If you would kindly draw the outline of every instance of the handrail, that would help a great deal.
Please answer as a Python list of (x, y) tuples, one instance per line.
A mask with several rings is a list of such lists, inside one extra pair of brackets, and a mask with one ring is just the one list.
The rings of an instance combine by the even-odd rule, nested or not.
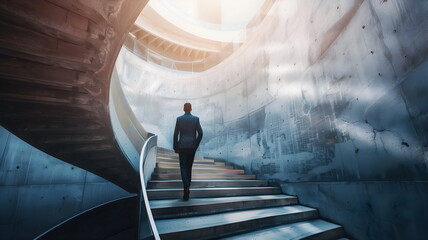
[(139, 166), (140, 179), (141, 183), (141, 188), (139, 194), (139, 200), (138, 233), (138, 240), (147, 239), (153, 239), (160, 240), (159, 234), (157, 230), (151, 210), (146, 190), (146, 186), (150, 176), (154, 170), (156, 164), (157, 144), (157, 136), (155, 135), (148, 138), (145, 142), (141, 152)]
[(110, 93), (110, 102), (109, 106), (111, 121), (115, 136), (117, 142), (130, 163), (137, 173), (139, 173), (141, 187), (138, 190), (138, 217), (137, 221), (138, 237), (139, 240), (146, 239), (160, 239), (152, 214), (147, 195), (146, 189), (147, 183), (153, 172), (156, 165), (157, 143), (157, 136), (150, 133), (146, 132), (137, 119), (128, 104), (125, 96), (120, 85), (119, 75), (115, 66), (112, 75)]

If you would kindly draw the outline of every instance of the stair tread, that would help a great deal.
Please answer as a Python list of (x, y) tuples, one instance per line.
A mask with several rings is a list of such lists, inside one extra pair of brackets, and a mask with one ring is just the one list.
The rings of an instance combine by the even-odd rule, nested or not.
[[(256, 175), (250, 174), (236, 174), (216, 173), (193, 173), (192, 176), (192, 181), (198, 179), (251, 179), (255, 180), (256, 179)], [(181, 179), (181, 177), (180, 173), (153, 173), (152, 175), (152, 179), (155, 180), (160, 180), (164, 179), (165, 180), (169, 179), (169, 180), (173, 179), (177, 180)]]
[[(194, 163), (192, 166), (192, 168), (200, 167), (217, 168), (221, 169), (228, 168), (234, 168), (231, 166), (229, 166), (221, 164), (204, 164)], [(163, 162), (157, 162), (156, 165), (158, 167), (178, 167), (179, 169), (180, 165), (179, 163)]]
[(316, 211), (316, 209), (310, 208), (305, 206), (297, 205), (292, 206), (274, 207), (273, 208), (257, 209), (246, 210), (231, 212), (214, 214), (210, 215), (169, 219), (157, 220), (155, 221), (158, 230), (160, 234), (173, 233), (207, 228), (245, 221), (255, 219), (260, 219), (273, 216), (278, 216), (296, 213), (302, 213)]
[[(235, 169), (231, 166), (223, 165), (217, 165), (211, 164), (213, 165), (207, 164), (193, 164), (192, 169), (199, 168), (216, 169)], [(179, 164), (160, 162), (158, 162), (157, 168), (180, 168), (180, 166)]]
[[(264, 190), (271, 189), (281, 189), (278, 187), (214, 187), (216, 188), (210, 187), (212, 188), (197, 188), (193, 189), (195, 191), (209, 191), (228, 190), (232, 191), (234, 190), (253, 189), (266, 189)], [(182, 189), (178, 188), (166, 188), (162, 189), (147, 189), (148, 192), (154, 192), (173, 191), (183, 191)], [(192, 191), (192, 187), (191, 189)]]
[[(192, 178), (192, 183), (197, 182), (266, 182), (266, 180), (255, 180), (235, 179), (237, 180), (231, 179), (211, 179), (213, 180), (207, 179), (199, 179), (193, 180)], [(151, 180), (148, 182), (157, 182), (155, 183), (161, 182), (159, 183), (166, 182), (182, 182), (182, 180), (178, 180), (178, 179), (176, 180)]]
[[(277, 194), (281, 194), (281, 188), (271, 187), (214, 187), (206, 188), (203, 187), (191, 189), (190, 196), (192, 198), (222, 197), (233, 196), (255, 195)], [(159, 199), (178, 199), (182, 197), (183, 190), (180, 188), (167, 188), (165, 189), (148, 189), (147, 193), (150, 200)]]
[[(155, 159), (160, 160), (168, 160), (179, 161), (179, 158), (177, 157), (167, 157), (157, 156), (157, 158)], [(212, 163), (216, 161), (209, 159), (194, 159), (194, 161), (207, 162), (209, 162)]]
[[(195, 174), (204, 174), (215, 173), (219, 174), (220, 173), (227, 174), (231, 174), (240, 175), (245, 174), (245, 170), (231, 169), (192, 169), (192, 173)], [(169, 174), (176, 174), (181, 173), (180, 169), (173, 169), (175, 170), (168, 169), (155, 169), (154, 173), (164, 174), (162, 173)]]
[(296, 199), (296, 197), (282, 194), (277, 194), (273, 195), (264, 195), (246, 196), (224, 197), (200, 198), (190, 198), (187, 202), (180, 199), (156, 200), (150, 200), (150, 205), (152, 209), (164, 208), (177, 207), (183, 207), (196, 206), (216, 204), (220, 203), (235, 202), (251, 201), (258, 200), (266, 200), (289, 199)]
[[(197, 169), (206, 169), (213, 170), (211, 169), (227, 170), (238, 170), (243, 171), (243, 169), (231, 169), (223, 168), (226, 166), (222, 166), (222, 168), (218, 167), (219, 168), (214, 168), (207, 166), (195, 166), (197, 167), (192, 167), (192, 170)], [(162, 169), (182, 169), (179, 167), (163, 166), (161, 167), (157, 167), (155, 168)]]
[[(194, 161), (193, 165), (197, 164), (200, 165), (207, 166), (205, 165), (212, 166), (210, 165), (217, 166), (223, 166), (226, 164), (222, 162), (204, 162)], [(176, 161), (168, 161), (161, 160), (157, 161), (158, 165), (159, 163), (164, 164), (176, 165), (180, 163), (179, 162), (178, 160)]]
[[(159, 155), (155, 158), (158, 160), (170, 160), (179, 161), (179, 157), (178, 156), (174, 157), (159, 156)], [(211, 159), (195, 158), (194, 161), (209, 162), (224, 162), (222, 161), (216, 161)]]
[[(207, 168), (195, 167), (191, 169), (193, 170), (192, 171), (196, 170), (200, 172), (203, 171), (213, 172), (218, 171), (219, 173), (222, 172), (240, 172), (244, 173), (245, 171), (241, 169), (237, 169), (219, 168)], [(173, 172), (180, 171), (180, 168), (176, 167), (159, 167), (155, 168), (156, 173), (157, 172), (162, 171), (169, 171)]]
[[(255, 176), (252, 174), (230, 174), (222, 172), (216, 173), (210, 172), (208, 173), (192, 173), (192, 176), (197, 175), (215, 175), (213, 176), (222, 175), (248, 175)], [(153, 173), (153, 175), (180, 175), (180, 179), (181, 177), (180, 173)]]
[[(178, 154), (174, 155), (168, 155), (162, 154), (158, 154), (157, 157), (160, 158), (177, 158), (178, 160), (179, 156)], [(216, 161), (213, 159), (197, 158), (194, 159), (197, 160), (203, 160)]]
[[(195, 161), (193, 162), (194, 166), (196, 164), (206, 166), (226, 166), (222, 164), (224, 163), (209, 162)], [(179, 164), (179, 161), (167, 160), (161, 159), (163, 160), (157, 160), (156, 163), (167, 164)]]
[(314, 219), (316, 220), (311, 220), (288, 224), (268, 228), (246, 233), (220, 239), (227, 240), (247, 240), (245, 239), (259, 240), (272, 239), (270, 240), (279, 239), (300, 239), (327, 231), (341, 228), (341, 226), (319, 219)]
[[(265, 180), (240, 179), (239, 179), (192, 179), (192, 188), (209, 187), (211, 188), (216, 187), (228, 187), (249, 186), (268, 186), (268, 182)], [(169, 180), (152, 180), (148, 182), (147, 189), (164, 188), (182, 188), (182, 179), (171, 179)]]

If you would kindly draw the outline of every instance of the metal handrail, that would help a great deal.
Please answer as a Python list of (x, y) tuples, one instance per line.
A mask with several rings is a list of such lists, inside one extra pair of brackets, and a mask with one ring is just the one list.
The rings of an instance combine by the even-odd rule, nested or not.
[(157, 140), (157, 136), (155, 135), (148, 138), (145, 142), (141, 152), (139, 166), (140, 179), (141, 183), (141, 188), (139, 194), (139, 201), (138, 232), (138, 240), (147, 239), (153, 239), (160, 240), (160, 237), (156, 227), (149, 203), (147, 194), (146, 189), (147, 182), (149, 177), (153, 171), (156, 164)]
[(147, 195), (146, 189), (147, 183), (156, 165), (157, 136), (150, 133), (146, 132), (137, 119), (128, 104), (125, 96), (120, 85), (120, 80), (116, 68), (114, 68), (111, 79), (110, 98), (110, 102), (109, 107), (112, 126), (114, 131), (115, 137), (119, 146), (131, 165), (140, 176), (140, 187), (138, 190), (138, 220), (137, 224), (138, 230), (138, 239), (160, 239), (152, 214)]

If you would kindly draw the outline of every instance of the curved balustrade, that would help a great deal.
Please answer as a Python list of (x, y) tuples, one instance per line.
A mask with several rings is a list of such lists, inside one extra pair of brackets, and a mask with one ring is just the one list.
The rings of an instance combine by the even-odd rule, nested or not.
[(138, 232), (138, 239), (160, 239), (154, 220), (151, 210), (146, 191), (146, 186), (148, 181), (150, 177), (153, 172), (156, 165), (157, 141), (157, 136), (151, 136), (145, 143), (141, 152), (140, 159), (139, 169), (141, 182), (141, 190), (139, 193), (139, 201)]
[(115, 67), (111, 77), (110, 98), (110, 102), (109, 107), (111, 120), (116, 140), (128, 160), (140, 176), (140, 183), (141, 187), (138, 193), (138, 221), (137, 225), (138, 231), (138, 239), (160, 239), (153, 219), (146, 191), (146, 185), (156, 165), (157, 141), (157, 136), (145, 131), (135, 116), (126, 100), (125, 96), (120, 85), (119, 78)]
[(160, 54), (146, 46), (137, 40), (132, 34), (128, 34), (126, 39), (124, 45), (127, 49), (139, 57), (149, 62), (157, 64), (161, 66), (180, 71), (197, 72), (201, 72), (206, 70), (216, 65), (229, 56), (234, 52), (234, 50), (238, 49), (241, 43), (229, 43), (225, 45), (222, 49), (221, 53), (214, 53), (204, 59), (200, 59), (192, 61), (182, 61), (169, 58)]
[(101, 240), (110, 239), (113, 235), (115, 239), (134, 239), (137, 233), (136, 224), (137, 198), (136, 196), (130, 196), (104, 203), (95, 207), (91, 208), (68, 219), (54, 226), (35, 238), (34, 240), (67, 240), (84, 239)]
[(121, 87), (116, 68), (114, 68), (112, 73), (110, 91), (109, 111), (115, 139), (123, 153), (126, 157), (136, 172), (138, 172), (138, 168), (141, 151), (144, 143), (152, 134), (146, 132), (138, 121), (128, 103)]
[[(111, 235), (120, 236), (126, 238), (138, 234), (138, 239), (160, 239), (152, 215), (146, 192), (146, 185), (156, 165), (157, 141), (157, 136), (145, 131), (135, 116), (126, 100), (120, 84), (116, 70), (114, 68), (111, 80), (109, 109), (111, 122), (116, 141), (125, 156), (134, 169), (140, 176), (140, 188), (138, 194), (138, 201), (135, 195), (122, 199), (116, 200), (100, 205), (66, 220), (37, 237), (36, 239), (58, 239), (64, 234), (71, 237), (66, 239), (79, 239), (83, 238), (104, 239)], [(75, 231), (75, 229), (84, 229), (81, 231)], [(133, 219), (138, 215), (138, 219)], [(108, 227), (109, 231), (104, 230)], [(117, 221), (111, 220), (117, 218)]]

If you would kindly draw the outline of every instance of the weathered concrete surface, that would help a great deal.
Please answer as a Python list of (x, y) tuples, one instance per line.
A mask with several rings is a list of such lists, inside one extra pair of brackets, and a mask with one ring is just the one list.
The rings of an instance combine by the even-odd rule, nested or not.
[(428, 184), (424, 182), (400, 181), (357, 181), (343, 182), (335, 181), (333, 182), (314, 182), (286, 183), (282, 185), (283, 190), (288, 193), (298, 195), (300, 202), (312, 207), (316, 207), (320, 206), (320, 215), (327, 219), (334, 219), (344, 225), (347, 231), (351, 236), (355, 236), (359, 239), (401, 239), (424, 240), (427, 236), (425, 227), (428, 222)]
[(111, 239), (113, 235), (115, 239), (137, 239), (137, 225), (138, 197), (135, 195), (110, 201), (77, 215), (47, 232), (40, 236), (35, 240), (57, 240), (55, 239), (68, 240), (83, 239), (100, 240)]
[(64, 220), (85, 210), (105, 202), (129, 195), (126, 191), (111, 183), (91, 173), (57, 159), (38, 150), (24, 142), (0, 126), (0, 229), (1, 239), (8, 240), (31, 239)]
[(108, 109), (110, 77), (116, 57), (130, 28), (147, 2), (146, 0), (95, 0), (89, 1), (79, 0), (73, 1), (51, 0), (23, 0), (19, 1), (5, 0), (0, 2), (0, 124), (20, 138), (45, 152), (62, 160), (90, 171), (113, 182), (131, 192), (136, 192), (139, 186), (139, 177), (124, 157), (116, 143), (110, 122)]
[[(193, 104), (194, 114), (200, 117), (205, 134), (199, 152), (211, 157), (225, 158), (273, 182), (281, 183), (318, 182), (322, 185), (326, 181), (348, 181), (364, 185), (373, 192), (378, 181), (406, 181), (410, 185), (416, 180), (420, 186), (428, 183), (428, 150), (427, 146), (428, 106), (427, 82), (428, 72), (428, 16), (428, 2), (422, 0), (400, 1), (289, 1), (277, 1), (260, 27), (259, 33), (230, 58), (214, 68), (202, 73), (187, 74), (165, 70), (143, 62), (125, 50), (120, 53), (117, 64), (118, 71), (130, 104), (147, 130), (160, 135), (159, 142), (162, 147), (171, 148), (172, 133), (176, 117), (181, 114), (183, 102), (189, 101)], [(358, 239), (398, 239), (401, 235), (392, 228), (380, 230), (382, 237), (367, 228), (367, 223), (373, 221), (373, 215), (362, 213), (353, 215), (330, 215), (332, 220), (342, 224)], [(345, 188), (340, 192), (331, 190), (323, 193), (333, 200), (347, 194), (356, 194), (362, 196), (362, 201), (328, 208), (328, 213), (358, 209), (363, 201), (370, 202), (369, 196), (377, 193), (359, 194), (363, 187)], [(419, 195), (420, 187), (409, 188), (408, 198), (403, 198), (403, 205), (410, 209), (405, 211), (414, 212), (422, 208), (421, 201), (426, 195)], [(416, 235), (426, 235), (426, 222), (416, 220), (408, 222)], [(376, 205), (381, 210), (375, 211), (378, 221), (387, 221), (390, 206)], [(401, 219), (391, 220), (390, 224), (401, 224)], [(302, 194), (310, 188), (300, 184)], [(390, 194), (391, 201), (399, 196)], [(323, 205), (316, 205), (322, 211)]]

